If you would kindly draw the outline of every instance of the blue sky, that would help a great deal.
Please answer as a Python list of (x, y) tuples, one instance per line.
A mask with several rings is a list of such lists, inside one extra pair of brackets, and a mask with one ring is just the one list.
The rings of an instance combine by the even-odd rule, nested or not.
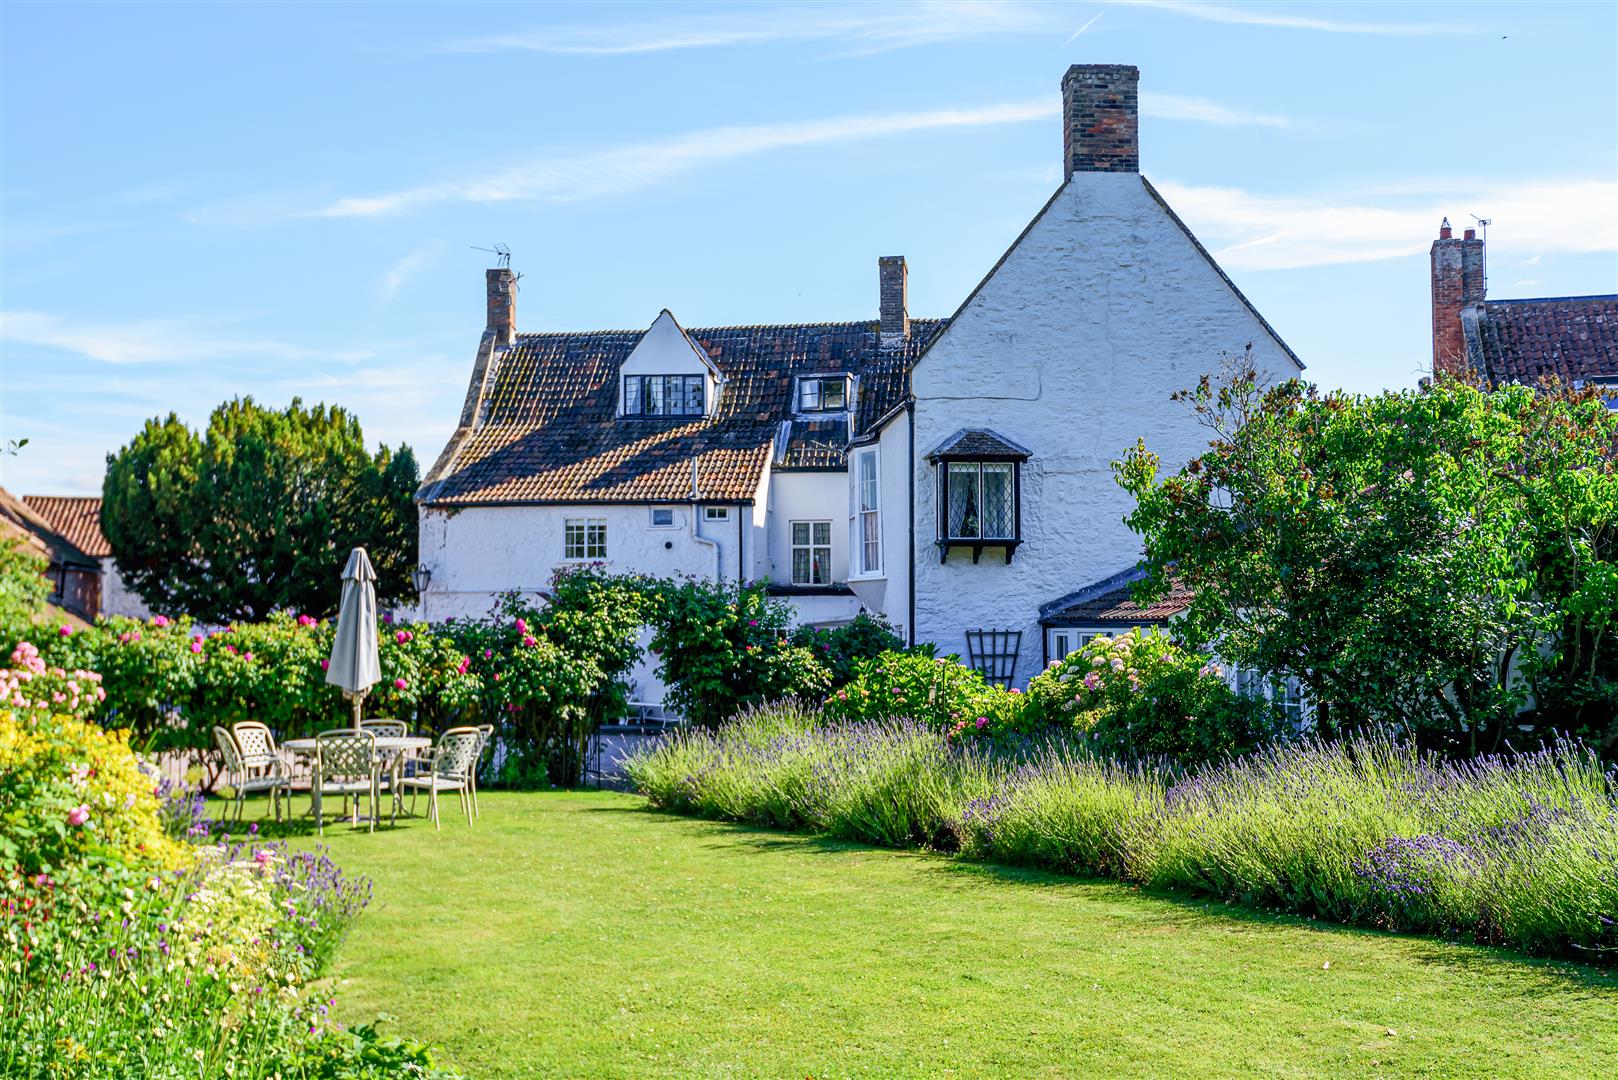
[(1060, 181), (1059, 80), (1070, 62), (1129, 62), (1142, 68), (1142, 167), (1323, 384), (1363, 391), (1411, 384), (1430, 353), (1426, 250), (1442, 217), (1488, 216), (1491, 297), (1618, 292), (1618, 4), (1013, 3), (878, 5), (166, 5), (9, 2), (0, 8), (0, 427), (31, 444), (1, 465), (0, 481), (16, 493), (98, 493), (105, 454), (170, 409), (199, 426), (217, 402), (242, 393), (278, 405), (297, 395), (353, 408), (371, 441), (408, 442), (430, 463), (456, 420), (483, 318), (483, 245), (507, 243), (521, 272), (519, 329), (644, 328), (666, 305), (688, 326), (875, 317), (877, 256), (909, 257), (912, 314), (950, 314)]

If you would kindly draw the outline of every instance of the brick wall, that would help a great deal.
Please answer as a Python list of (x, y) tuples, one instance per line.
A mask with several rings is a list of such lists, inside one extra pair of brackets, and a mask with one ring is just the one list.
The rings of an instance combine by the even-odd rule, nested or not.
[(1484, 242), (1477, 237), (1474, 229), (1466, 229), (1462, 238), (1456, 239), (1446, 218), (1430, 251), (1431, 271), (1433, 350), (1433, 374), (1462, 374), (1469, 370), (1460, 316), (1463, 308), (1470, 304), (1482, 302), (1485, 294), (1484, 275)]
[(1131, 65), (1072, 65), (1063, 78), (1064, 152), (1065, 178), (1071, 178), (1075, 172), (1139, 172), (1138, 111), (1139, 68)]

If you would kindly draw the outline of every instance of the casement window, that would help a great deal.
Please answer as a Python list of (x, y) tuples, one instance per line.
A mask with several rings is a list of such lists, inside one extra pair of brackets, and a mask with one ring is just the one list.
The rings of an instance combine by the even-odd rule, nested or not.
[(865, 575), (880, 575), (882, 568), (880, 502), (878, 475), (878, 452), (874, 449), (860, 451), (856, 457), (856, 540), (859, 552), (860, 572)]
[(650, 511), (650, 527), (658, 529), (674, 528), (675, 523), (673, 507), (653, 507)]
[(1080, 650), (1091, 641), (1100, 636), (1107, 636), (1107, 631), (1066, 627), (1049, 629), (1047, 640), (1048, 662), (1060, 661), (1070, 654)]
[(792, 585), (827, 585), (831, 583), (831, 535), (832, 523), (828, 521), (793, 521), (789, 523), (792, 561)]
[(799, 380), (798, 412), (842, 412), (849, 408), (849, 384), (847, 376), (808, 376)]
[(730, 520), (730, 508), (725, 506), (706, 506), (704, 509), (704, 520), (718, 522)]
[(603, 560), (607, 558), (607, 527), (605, 519), (594, 518), (564, 519), (564, 558), (572, 560)]
[(927, 456), (937, 468), (937, 541), (941, 561), (946, 561), (951, 548), (970, 547), (974, 564), (986, 547), (1001, 548), (1008, 563), (1021, 540), (1021, 466), (1030, 453), (1004, 437), (985, 429), (963, 429)]
[(633, 375), (624, 377), (624, 415), (634, 417), (665, 417), (702, 416), (705, 410), (705, 377), (701, 375)]

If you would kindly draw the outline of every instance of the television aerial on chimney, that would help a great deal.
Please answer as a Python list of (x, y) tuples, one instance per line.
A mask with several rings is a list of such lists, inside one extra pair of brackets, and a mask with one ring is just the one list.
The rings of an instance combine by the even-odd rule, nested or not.
[(486, 248), (473, 245), (471, 250), (477, 250), (496, 255), (499, 268), (510, 268), (511, 251), (508, 246), (502, 243), (495, 243), (492, 247)]

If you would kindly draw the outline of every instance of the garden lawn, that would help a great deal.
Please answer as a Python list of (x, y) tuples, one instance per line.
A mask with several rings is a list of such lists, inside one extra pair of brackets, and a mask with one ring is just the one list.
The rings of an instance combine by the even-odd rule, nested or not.
[(329, 827), (326, 841), (343, 867), (375, 878), (376, 897), (337, 954), (340, 1018), (356, 1023), (391, 1013), (410, 1036), (437, 1043), (470, 1077), (965, 1076), (1618, 1076), (1618, 975), (1491, 950), (1316, 924), (1214, 904), (1148, 895), (1131, 888), (670, 816), (646, 810), (640, 797), (610, 793), (482, 793), (483, 815), (471, 832), (447, 810), (442, 833), (419, 821), (374, 835)]

